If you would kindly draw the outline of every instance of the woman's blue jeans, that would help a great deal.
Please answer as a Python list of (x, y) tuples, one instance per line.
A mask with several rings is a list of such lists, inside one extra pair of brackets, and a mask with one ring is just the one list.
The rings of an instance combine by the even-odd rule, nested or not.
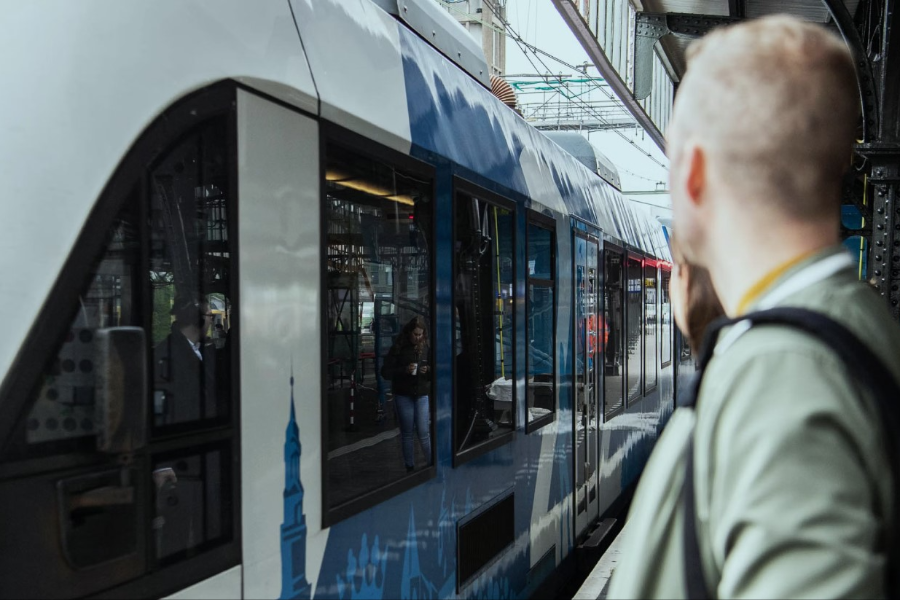
[(432, 458), (430, 435), (430, 420), (429, 399), (427, 395), (415, 396), (396, 395), (395, 398), (400, 424), (402, 452), (406, 467), (411, 470), (415, 465), (414, 442), (413, 430), (417, 430), (421, 446), (427, 462), (430, 466)]

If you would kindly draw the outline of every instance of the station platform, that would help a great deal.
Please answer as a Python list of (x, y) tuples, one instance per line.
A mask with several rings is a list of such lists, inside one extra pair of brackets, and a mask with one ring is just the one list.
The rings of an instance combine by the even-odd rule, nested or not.
[(605, 600), (609, 587), (609, 582), (619, 560), (623, 536), (627, 528), (627, 523), (621, 530), (575, 594), (572, 600)]

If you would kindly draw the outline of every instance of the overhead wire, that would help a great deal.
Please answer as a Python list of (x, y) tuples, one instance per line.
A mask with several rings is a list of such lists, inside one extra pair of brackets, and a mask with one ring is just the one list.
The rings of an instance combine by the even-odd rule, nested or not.
[(659, 183), (661, 180), (658, 178), (652, 178), (637, 174), (630, 170), (624, 168), (620, 168), (616, 167), (621, 171), (627, 173), (632, 176), (641, 179), (655, 183)]
[[(527, 42), (512, 28), (511, 24), (488, 3), (484, 3), (503, 25), (506, 30), (506, 35), (516, 43), (522, 51), (528, 61), (536, 71), (540, 71), (523, 47), (532, 51), (545, 70), (549, 72), (550, 68), (537, 54), (542, 54), (570, 69), (581, 69)], [(640, 147), (631, 139), (618, 130), (612, 130), (647, 158), (661, 167), (667, 169), (668, 167), (657, 159), (649, 152)], [(595, 111), (585, 102), (576, 97), (572, 97), (575, 101), (582, 104), (586, 111), (598, 118), (601, 122), (610, 123), (607, 119)], [(617, 103), (622, 103), (614, 95), (599, 85), (595, 85), (596, 89)]]

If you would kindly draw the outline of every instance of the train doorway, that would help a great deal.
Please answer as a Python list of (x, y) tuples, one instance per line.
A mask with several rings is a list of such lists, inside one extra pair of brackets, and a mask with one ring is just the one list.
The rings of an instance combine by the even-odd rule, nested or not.
[(574, 238), (573, 280), (574, 284), (573, 364), (574, 406), (573, 414), (574, 454), (575, 531), (577, 535), (588, 527), (599, 515), (598, 485), (600, 408), (600, 358), (605, 340), (601, 310), (601, 264), (599, 258), (599, 241), (591, 236), (576, 231)]

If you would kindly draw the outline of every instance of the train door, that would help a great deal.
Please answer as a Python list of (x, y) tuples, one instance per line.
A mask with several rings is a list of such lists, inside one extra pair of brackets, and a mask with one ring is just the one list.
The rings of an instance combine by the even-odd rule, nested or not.
[(576, 532), (581, 532), (595, 519), (599, 517), (599, 506), (597, 488), (599, 452), (598, 443), (600, 421), (600, 365), (602, 346), (605, 342), (604, 323), (600, 311), (601, 307), (599, 245), (596, 238), (576, 232), (574, 240), (573, 282), (574, 286), (574, 324), (573, 333), (574, 343), (573, 364), (575, 401), (573, 415), (574, 420), (575, 480)]
[(603, 356), (604, 366), (604, 389), (603, 400), (605, 421), (624, 411), (625, 403), (625, 365), (624, 336), (624, 252), (620, 247), (606, 242), (604, 247), (603, 324), (604, 346)]
[[(183, 99), (153, 123), (125, 156), (83, 229), (30, 337), (6, 382), (0, 402), (0, 597), (163, 596), (214, 577), (219, 593), (240, 596), (240, 489), (236, 352), (238, 337), (235, 226), (236, 187), (234, 85), (217, 85)], [(211, 341), (216, 309), (228, 329), (219, 348)]]

